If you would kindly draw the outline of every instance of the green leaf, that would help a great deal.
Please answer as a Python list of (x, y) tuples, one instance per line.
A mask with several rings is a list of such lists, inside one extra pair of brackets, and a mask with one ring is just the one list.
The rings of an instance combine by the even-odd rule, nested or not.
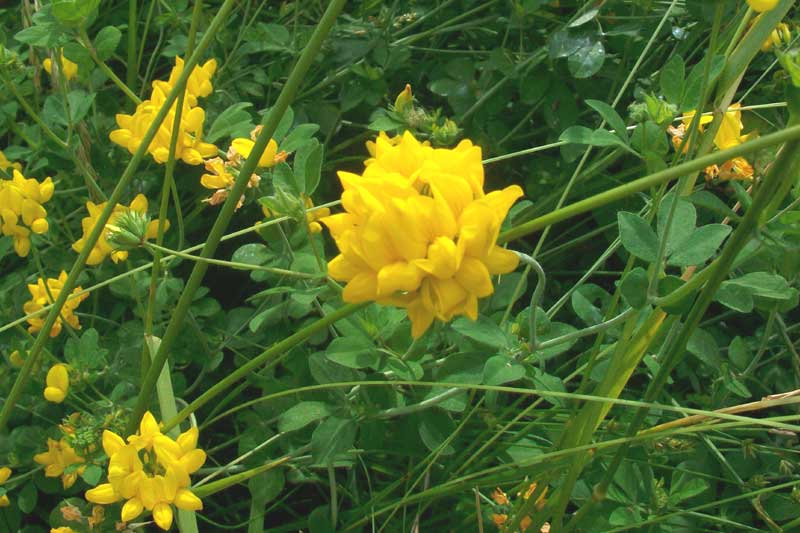
[(685, 74), (685, 65), (683, 59), (678, 54), (672, 54), (661, 70), (659, 80), (662, 95), (669, 102), (673, 104), (679, 104), (683, 93)]
[(613, 107), (603, 101), (588, 99), (585, 102), (591, 107), (599, 113), (602, 117), (614, 131), (615, 134), (627, 144), (628, 142), (628, 135), (625, 123), (622, 118)]
[(674, 506), (683, 501), (701, 494), (707, 490), (709, 485), (705, 479), (699, 478), (679, 468), (674, 471), (667, 505)]
[(57, 45), (61, 34), (58, 32), (53, 24), (43, 24), (41, 25), (34, 25), (28, 28), (23, 29), (14, 35), (14, 39), (20, 42), (34, 46), (51, 48)]
[(641, 309), (647, 304), (648, 298), (647, 292), (649, 284), (648, 276), (646, 270), (641, 267), (637, 267), (629, 271), (621, 280), (620, 290), (623, 298), (627, 304), (636, 309)]
[(308, 525), (309, 533), (335, 533), (336, 530), (333, 524), (331, 524), (331, 510), (329, 505), (324, 505), (316, 508), (308, 515)]
[(69, 26), (88, 26), (88, 22), (96, 16), (96, 10), (100, 4), (100, 0), (53, 0), (52, 5), (52, 12), (56, 19), (63, 24)]
[[(440, 449), (444, 443), (451, 435), (455, 430), (455, 425), (448, 415), (439, 409), (431, 409), (419, 413), (420, 422), (418, 428), (419, 434), (426, 447), (431, 451), (436, 451)], [(450, 443), (441, 450), (441, 455), (451, 455), (455, 452), (455, 448)]]
[(735, 311), (743, 313), (748, 313), (752, 311), (754, 306), (754, 301), (752, 293), (737, 287), (727, 284), (723, 282), (714, 297), (716, 301)]
[(329, 405), (323, 402), (317, 401), (305, 401), (293, 406), (281, 414), (278, 420), (278, 428), (281, 433), (299, 430), (311, 423), (323, 419), (330, 415), (332, 411)]
[[(610, 299), (610, 295), (600, 286), (591, 283), (587, 283), (582, 285), (571, 294), (571, 304), (577, 316), (585, 323), (590, 326), (595, 325), (603, 321), (604, 316), (603, 309)], [(594, 304), (599, 301), (599, 306)]]
[(98, 32), (93, 43), (98, 57), (101, 61), (105, 61), (109, 59), (117, 48), (121, 38), (121, 31), (114, 26), (106, 26)]
[(311, 438), (312, 456), (315, 463), (320, 464), (331, 464), (336, 456), (345, 452), (351, 449), (354, 443), (357, 431), (357, 426), (355, 421), (349, 418), (329, 417), (318, 426), (314, 431)]
[(80, 474), (81, 478), (89, 485), (93, 487), (97, 485), (101, 479), (104, 472), (102, 468), (93, 464), (89, 464)]
[(597, 73), (602, 67), (605, 59), (605, 49), (602, 42), (598, 40), (593, 40), (580, 48), (573, 54), (568, 57), (568, 68), (571, 74), (576, 78), (581, 79), (590, 77)]
[(71, 337), (66, 341), (64, 348), (64, 356), (66, 361), (71, 365), (78, 369), (85, 370), (90, 370), (104, 367), (106, 364), (106, 357), (108, 350), (99, 347), (99, 333), (93, 328), (89, 328), (83, 332), (79, 340)]
[(656, 260), (658, 249), (658, 239), (655, 233), (646, 220), (635, 214), (627, 212), (620, 212), (618, 215), (618, 222), (621, 242), (627, 251), (633, 255), (648, 262), (652, 262)]
[(319, 126), (316, 124), (301, 124), (292, 129), (290, 133), (286, 136), (280, 146), (280, 149), (289, 152), (297, 151), (302, 146), (308, 142), (314, 134), (319, 130)]
[(563, 131), (559, 137), (559, 141), (568, 142), (578, 144), (586, 144), (588, 145), (592, 143), (592, 138), (593, 130), (583, 126), (574, 125)]
[(483, 379), (483, 383), (489, 385), (500, 385), (518, 380), (525, 376), (525, 368), (512, 357), (504, 355), (495, 355), (487, 360), (484, 368)]
[(728, 350), (728, 357), (732, 364), (739, 370), (743, 370), (748, 366), (752, 359), (752, 354), (751, 352), (745, 343), (742, 337), (736, 336), (729, 345)]
[(710, 366), (714, 367), (718, 367), (720, 363), (719, 349), (715, 338), (708, 332), (702, 329), (698, 328), (692, 334), (687, 344), (687, 351), (691, 353)]
[(258, 243), (249, 243), (238, 248), (233, 254), (230, 261), (252, 265), (263, 265), (271, 258), (271, 254), (266, 246), (266, 245)]
[(82, 90), (74, 90), (68, 93), (67, 98), (70, 110), (70, 117), (73, 123), (77, 123), (85, 117), (90, 109), (95, 97), (94, 93), (90, 94)]
[(475, 341), (490, 347), (499, 349), (508, 346), (510, 342), (509, 336), (493, 321), (487, 317), (480, 315), (476, 321), (472, 321), (465, 317), (460, 318), (452, 322), (452, 329), (464, 336)]
[(727, 389), (732, 393), (744, 399), (752, 398), (752, 393), (746, 386), (743, 382), (727, 374), (723, 377), (723, 383), (726, 389)]
[(676, 266), (684, 266), (701, 265), (714, 255), (725, 239), (731, 232), (731, 226), (720, 224), (710, 224), (699, 228), (681, 245), (679, 250), (673, 255), (669, 257), (668, 264)]
[(295, 180), (300, 192), (310, 196), (316, 189), (319, 183), (321, 174), (321, 168), (323, 160), (323, 149), (321, 144), (315, 139), (313, 139), (304, 145), (302, 150), (297, 153), (295, 157), (294, 168)]
[[(699, 104), (701, 95), (700, 93), (707, 57), (703, 57), (693, 68), (687, 78), (684, 88), (684, 93), (681, 99), (680, 110), (685, 111), (696, 109)], [(713, 84), (722, 72), (726, 62), (724, 56), (720, 55), (716, 55), (712, 59), (708, 82), (708, 87), (713, 87)]]
[(248, 102), (239, 102), (230, 106), (217, 116), (205, 136), (205, 142), (213, 143), (224, 137), (248, 137), (250, 132), (254, 127), (251, 115), (246, 109), (252, 107), (252, 104)]
[[(694, 206), (690, 202), (683, 198), (678, 197), (677, 202), (675, 206), (670, 229), (667, 240), (665, 252), (667, 256), (677, 249), (682, 247), (687, 239), (692, 235), (695, 230), (696, 218), (696, 211)], [(660, 241), (665, 234), (666, 226), (670, 211), (676, 198), (675, 193), (671, 193), (665, 196), (659, 207), (657, 219), (657, 235)]]
[(346, 367), (356, 369), (368, 367), (374, 367), (379, 361), (379, 355), (375, 347), (372, 343), (365, 339), (357, 337), (338, 337), (331, 342), (327, 348), (326, 353), (326, 357), (330, 360)]
[(28, 481), (23, 487), (16, 496), (17, 504), (20, 510), (25, 514), (29, 514), (35, 509), (38, 498), (38, 492), (33, 481)]
[(745, 290), (756, 296), (778, 300), (784, 300), (789, 297), (790, 287), (788, 283), (781, 275), (764, 272), (753, 272), (727, 281), (722, 284)]

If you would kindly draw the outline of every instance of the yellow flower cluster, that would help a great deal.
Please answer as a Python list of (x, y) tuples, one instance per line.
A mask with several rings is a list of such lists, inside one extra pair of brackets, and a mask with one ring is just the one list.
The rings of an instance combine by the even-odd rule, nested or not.
[(85, 459), (78, 455), (75, 451), (63, 437), (58, 441), (48, 438), (47, 443), (48, 447), (48, 451), (34, 455), (34, 461), (39, 464), (45, 465), (45, 477), (61, 477), (63, 488), (68, 490), (76, 481), (78, 476), (82, 474), (86, 467), (85, 465), (74, 468), (69, 468), (78, 465), (85, 463)]
[[(8, 480), (12, 473), (11, 469), (5, 466), (0, 468), (0, 487)], [(3, 494), (0, 498), (0, 508), (10, 506), (10, 501), (7, 495)]]
[[(743, 125), (741, 118), (741, 103), (735, 103), (724, 113), (720, 127), (713, 140), (716, 147), (721, 150), (727, 149), (741, 144), (750, 138), (750, 135), (742, 135)], [(745, 158), (739, 157), (725, 163), (721, 166), (713, 165), (705, 169), (707, 179), (718, 178), (724, 180), (749, 180), (753, 178), (753, 168)], [(669, 126), (668, 131), (672, 136), (672, 143), (676, 150), (682, 150), (684, 154), (688, 149), (689, 143), (684, 140), (696, 111), (690, 111), (685, 114), (681, 124), (677, 127)], [(699, 126), (699, 132), (703, 132), (705, 126), (713, 121), (713, 117), (709, 115), (701, 115)]]
[[(65, 57), (62, 50), (59, 51), (60, 57), (60, 61), (61, 71), (68, 82), (71, 80), (77, 75), (78, 69), (78, 65)], [(45, 58), (42, 64), (45, 71), (52, 76), (53, 72), (53, 61), (49, 58)]]
[[(131, 211), (144, 215), (148, 212), (148, 200), (144, 195), (138, 194), (131, 202), (129, 206), (122, 204), (116, 204), (103, 232), (90, 253), (86, 263), (90, 265), (96, 265), (102, 263), (109, 255), (114, 263), (127, 260), (128, 251), (115, 249), (107, 240), (108, 231), (124, 213)], [(79, 253), (83, 250), (87, 239), (94, 228), (101, 213), (106, 206), (107, 202), (97, 204), (89, 201), (85, 204), (90, 216), (82, 218), (83, 236), (72, 245), (73, 250)], [(154, 238), (157, 234), (158, 220), (148, 222), (145, 236), (149, 239)], [(165, 221), (165, 228), (169, 228), (169, 221)]]
[(102, 444), (109, 461), (107, 482), (87, 491), (84, 495), (89, 502), (106, 505), (125, 500), (121, 512), (122, 521), (127, 522), (135, 519), (146, 510), (152, 512), (153, 519), (160, 528), (166, 530), (170, 528), (173, 520), (172, 504), (179, 509), (196, 511), (202, 509), (202, 502), (190, 489), (190, 475), (199, 469), (206, 460), (206, 453), (197, 447), (199, 433), (196, 427), (183, 433), (174, 440), (161, 433), (159, 426), (152, 414), (147, 411), (141, 421), (139, 431), (136, 435), (129, 436), (126, 443), (119, 435), (107, 430), (103, 433)]
[[(23, 305), (23, 309), (26, 314), (34, 313), (53, 303), (58, 297), (67, 278), (67, 273), (63, 270), (57, 278), (50, 278), (46, 280), (39, 278), (36, 284), (29, 284), (28, 288), (32, 298)], [(78, 317), (73, 313), (79, 304), (88, 297), (88, 293), (77, 295), (83, 289), (79, 286), (74, 289), (71, 296), (67, 299), (49, 334), (52, 338), (58, 336), (62, 328), (62, 320), (66, 321), (73, 328), (80, 329)], [(28, 330), (31, 334), (41, 330), (44, 324), (44, 315), (27, 318), (29, 325)]]
[(402, 137), (391, 139), (380, 135), (370, 150), (373, 157), (365, 162), (366, 168), (361, 175), (339, 171), (339, 177), (344, 189), (341, 201), (346, 212), (322, 218), (321, 222), (328, 227), (340, 252), (328, 265), (330, 277), (347, 283), (343, 293), (344, 300), (350, 302), (376, 301), (381, 304), (405, 308), (412, 323), (412, 334), (416, 339), (427, 330), (435, 318), (445, 322), (460, 314), (476, 320), (478, 312), (477, 299), (491, 295), (494, 289), (490, 276), (513, 271), (518, 263), (517, 255), (496, 244), (502, 222), (511, 206), (524, 192), (516, 185), (484, 194), (484, 176), (480, 148), (465, 140), (452, 149), (435, 149), (420, 142), (408, 131)]
[[(191, 165), (201, 165), (205, 158), (214, 156), (218, 151), (215, 145), (201, 141), (206, 112), (197, 105), (198, 98), (207, 96), (212, 92), (213, 87), (210, 80), (217, 68), (216, 60), (212, 59), (201, 66), (195, 66), (187, 82), (175, 152), (175, 157)], [(183, 59), (176, 57), (176, 63), (167, 82), (159, 80), (153, 81), (151, 97), (138, 105), (133, 115), (117, 114), (116, 119), (119, 129), (112, 131), (109, 136), (112, 142), (124, 147), (132, 154), (138, 149), (146, 132), (174, 86), (184, 67)], [(164, 163), (168, 160), (169, 149), (177, 107), (177, 99), (173, 104), (149, 146), (148, 151), (156, 162)]]
[(0, 232), (4, 235), (12, 237), (15, 251), (21, 257), (25, 257), (29, 254), (31, 245), (30, 238), (30, 233), (41, 234), (48, 232), (49, 226), (46, 218), (47, 212), (43, 205), (52, 198), (54, 191), (54, 185), (50, 177), (41, 182), (33, 178), (27, 179), (17, 168), (13, 168), (13, 176), (11, 180), (0, 180)]
[[(200, 177), (202, 186), (215, 191), (211, 196), (203, 201), (211, 205), (218, 205), (224, 202), (234, 184), (236, 176), (245, 160), (251, 153), (257, 137), (263, 129), (261, 124), (251, 131), (250, 138), (234, 138), (226, 154), (226, 160), (216, 157), (205, 161), (205, 167), (208, 172)], [(270, 139), (257, 164), (257, 168), (268, 168), (273, 166), (277, 163), (286, 160), (287, 152), (278, 152), (278, 145), (274, 139)], [(255, 189), (260, 183), (260, 175), (253, 173), (250, 177), (246, 187)], [(237, 203), (236, 210), (244, 204), (244, 196), (242, 196)]]
[(46, 385), (43, 394), (46, 400), (55, 403), (59, 403), (63, 402), (67, 395), (69, 388), (69, 376), (67, 366), (63, 364), (56, 364), (51, 367), (48, 372), (46, 378)]

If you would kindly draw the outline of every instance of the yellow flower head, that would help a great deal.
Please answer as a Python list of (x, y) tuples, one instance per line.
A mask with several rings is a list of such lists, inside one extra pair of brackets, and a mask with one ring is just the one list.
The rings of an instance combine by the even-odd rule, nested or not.
[(423, 334), (435, 319), (447, 321), (460, 314), (476, 320), (478, 298), (489, 296), (494, 291), (490, 275), (511, 272), (518, 264), (517, 255), (496, 245), (502, 222), (511, 206), (523, 194), (520, 187), (514, 186), (484, 195), (481, 150), (466, 139), (453, 149), (434, 149), (419, 142), (407, 131), (400, 142), (393, 143), (379, 137), (376, 142), (374, 158), (370, 159), (362, 175), (338, 172), (343, 187), (342, 202), (345, 212), (320, 219), (330, 230), (340, 252), (328, 265), (329, 275), (335, 279), (348, 282), (342, 296), (348, 302), (376, 301), (382, 304), (405, 308), (412, 322), (412, 335), (416, 338)]
[(50, 533), (75, 533), (75, 532), (71, 527), (67, 526), (60, 526), (62, 527), (55, 528), (51, 528)]
[(760, 13), (762, 12), (769, 11), (775, 8), (779, 2), (779, 0), (747, 0), (749, 7), (755, 11)]
[(48, 451), (35, 455), (34, 460), (37, 464), (45, 465), (45, 477), (61, 477), (64, 489), (70, 488), (75, 482), (78, 476), (85, 470), (85, 466), (81, 466), (68, 473), (66, 471), (71, 465), (81, 464), (85, 462), (67, 442), (63, 437), (60, 441), (48, 438)]
[[(95, 265), (102, 263), (109, 255), (115, 264), (128, 258), (128, 252), (124, 250), (117, 250), (107, 241), (109, 226), (113, 226), (125, 212), (133, 211), (146, 216), (148, 208), (148, 200), (144, 195), (138, 194), (131, 202), (129, 206), (122, 204), (116, 205), (101, 235), (89, 255), (86, 264)], [(101, 213), (106, 206), (106, 202), (98, 204), (88, 201), (86, 205), (89, 216), (82, 218), (83, 236), (72, 245), (73, 250), (79, 253), (83, 250), (87, 239), (96, 225)], [(155, 238), (157, 234), (158, 220), (148, 222), (145, 238)], [(165, 228), (169, 229), (169, 221), (165, 221)]]
[(63, 402), (67, 395), (69, 387), (69, 378), (67, 365), (61, 364), (55, 364), (49, 370), (46, 379), (46, 386), (43, 394), (46, 400), (55, 403), (59, 403)]
[(173, 505), (179, 509), (196, 511), (202, 509), (202, 502), (190, 489), (190, 474), (198, 470), (206, 460), (205, 451), (196, 448), (199, 430), (193, 428), (182, 434), (175, 440), (161, 433), (157, 422), (151, 413), (147, 412), (143, 417), (138, 434), (129, 436), (127, 443), (118, 435), (108, 430), (104, 431), (102, 440), (104, 451), (109, 458), (108, 483), (101, 484), (85, 493), (86, 500), (105, 506), (125, 499), (121, 512), (121, 519), (126, 522), (134, 520), (146, 510), (151, 512), (154, 520), (160, 528), (166, 530), (171, 527), (173, 519)]
[[(2, 486), (8, 479), (11, 476), (12, 472), (10, 468), (3, 466), (5, 467), (0, 467), (0, 486)], [(10, 505), (9, 499), (7, 495), (3, 494), (0, 498), (0, 507), (6, 507)]]
[(48, 232), (49, 224), (46, 218), (47, 212), (43, 205), (52, 198), (54, 191), (54, 185), (50, 177), (41, 182), (33, 178), (29, 179), (24, 177), (18, 169), (14, 168), (11, 180), (0, 180), (0, 233), (13, 238), (15, 251), (21, 257), (26, 257), (30, 250), (30, 233), (41, 234)]
[[(78, 69), (78, 65), (65, 57), (62, 49), (59, 52), (60, 55), (61, 71), (68, 82), (71, 80), (77, 75)], [(44, 59), (43, 64), (42, 64), (45, 71), (52, 76), (53, 64), (52, 60), (49, 57)]]
[[(60, 293), (67, 278), (66, 272), (62, 271), (58, 278), (38, 279), (36, 284), (29, 284), (28, 288), (32, 298), (23, 305), (23, 309), (26, 314), (31, 314), (41, 310), (46, 306), (52, 304)], [(55, 337), (61, 332), (63, 319), (74, 329), (80, 329), (78, 317), (73, 313), (79, 304), (88, 297), (88, 293), (77, 295), (83, 289), (79, 286), (72, 291), (72, 295), (67, 299), (49, 334), (51, 337)], [(29, 324), (28, 331), (34, 333), (40, 331), (44, 324), (44, 314), (26, 319)]]
[[(211, 91), (210, 77), (216, 69), (216, 62), (211, 60), (201, 67), (196, 66), (187, 85), (187, 96), (184, 100), (175, 151), (175, 158), (191, 165), (203, 164), (204, 158), (211, 157), (217, 154), (216, 146), (202, 141), (202, 135), (205, 113), (201, 107), (196, 107), (198, 97), (207, 96)], [(166, 100), (166, 96), (172, 88), (183, 67), (183, 61), (176, 57), (176, 64), (169, 81), (153, 81), (151, 98), (140, 103), (132, 115), (117, 114), (116, 119), (119, 129), (113, 130), (109, 136), (112, 142), (128, 149), (131, 154), (136, 152), (156, 115)], [(156, 162), (164, 163), (168, 160), (171, 141), (178, 103), (176, 99), (147, 149)]]

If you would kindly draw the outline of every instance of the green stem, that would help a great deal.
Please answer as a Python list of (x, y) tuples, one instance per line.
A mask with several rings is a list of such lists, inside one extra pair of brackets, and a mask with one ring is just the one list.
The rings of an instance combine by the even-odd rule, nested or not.
[(43, 348), (49, 337), (48, 333), (52, 327), (85, 265), (88, 257), (104, 230), (106, 224), (123, 193), (133, 178), (137, 168), (157, 131), (179, 93), (184, 90), (190, 73), (205, 49), (209, 46), (217, 31), (227, 20), (227, 15), (234, 5), (234, 0), (226, 0), (213, 20), (194, 54), (187, 60), (185, 69), (168, 95), (143, 137), (142, 141), (124, 171), (87, 239), (82, 251), (78, 255), (58, 296), (51, 308), (25, 362), (16, 379), (0, 411), (0, 433), (4, 430), (12, 411), (22, 392), (34, 365), (38, 360)]
[(736, 157), (747, 155), (784, 142), (800, 138), (800, 126), (793, 126), (777, 132), (755, 139), (728, 149), (715, 152), (655, 173), (561, 208), (557, 210), (529, 221), (500, 234), (498, 243), (502, 244), (530, 234), (554, 224), (591, 211), (613, 202), (700, 170), (714, 164), (719, 164)]
[(89, 52), (92, 59), (100, 69), (133, 103), (137, 105), (141, 103), (141, 99), (127, 86), (97, 55), (96, 50), (85, 29), (81, 28), (80, 33), (80, 39)]
[[(325, 278), (327, 274), (315, 274), (295, 271), (252, 264), (220, 260), (193, 255), (174, 250), (151, 243), (147, 242), (143, 245), (154, 251), (154, 263), (160, 259), (160, 253), (182, 258), (193, 261), (202, 262), (235, 269), (261, 271), (267, 272), (278, 275), (306, 279), (318, 279)], [(156, 258), (156, 252), (160, 252)]]
[[(228, 225), (240, 198), (260, 157), (276, 129), (280, 120), (294, 97), (304, 77), (322, 46), (346, 0), (333, 0), (329, 5), (300, 57), (291, 72), (256, 141), (250, 155), (245, 162), (210, 232), (200, 255), (207, 258), (212, 257)], [(171, 348), (181, 331), (182, 324), (188, 312), (196, 291), (199, 288), (208, 266), (206, 262), (197, 262), (194, 267), (173, 313), (163, 337), (161, 346), (141, 386), (137, 400), (128, 423), (129, 433), (135, 428), (151, 400), (152, 392), (160, 369), (165, 363)], [(188, 74), (194, 66), (187, 65), (183, 74)], [(208, 31), (204, 35), (204, 40), (215, 32)]]
[(126, 77), (127, 85), (131, 90), (135, 90), (138, 70), (137, 59), (137, 47), (136, 43), (137, 39), (137, 4), (138, 0), (129, 0), (128, 29)]

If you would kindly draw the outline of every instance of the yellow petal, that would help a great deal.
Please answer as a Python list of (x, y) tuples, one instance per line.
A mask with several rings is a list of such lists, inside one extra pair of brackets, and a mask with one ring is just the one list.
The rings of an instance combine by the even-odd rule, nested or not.
[(12, 470), (8, 467), (3, 466), (5, 467), (0, 467), (0, 485), (1, 485), (6, 482), (11, 475), (12, 474)]
[(48, 401), (54, 403), (62, 403), (66, 396), (66, 392), (61, 389), (53, 387), (46, 387), (44, 390), (44, 398)]
[(140, 499), (136, 498), (133, 498), (126, 501), (122, 508), (121, 513), (121, 518), (123, 522), (128, 522), (133, 520), (137, 518), (143, 511), (144, 507)]
[(504, 274), (515, 270), (519, 263), (519, 257), (513, 252), (498, 246), (494, 246), (487, 255), (485, 263), (490, 274)]
[(389, 296), (398, 291), (414, 291), (418, 289), (422, 279), (422, 273), (416, 265), (407, 262), (401, 261), (383, 267), (378, 273), (377, 278), (377, 297)]
[(343, 291), (342, 295), (345, 302), (352, 303), (358, 303), (368, 301), (375, 300), (377, 296), (377, 277), (375, 273), (370, 271), (359, 273), (348, 282)]
[(46, 382), (48, 387), (53, 387), (58, 388), (66, 392), (69, 387), (69, 379), (67, 367), (63, 364), (56, 364), (51, 367), (47, 373)]
[(152, 511), (154, 521), (162, 530), (167, 530), (171, 527), (173, 519), (173, 512), (170, 506), (164, 503), (160, 503), (155, 505)]
[(463, 261), (459, 270), (455, 276), (456, 280), (466, 289), (478, 297), (486, 297), (493, 293), (494, 289), (491, 280), (489, 271), (484, 263), (474, 258), (466, 257)]
[(202, 500), (189, 490), (187, 489), (179, 489), (175, 497), (174, 502), (175, 506), (180, 509), (194, 511), (198, 511), (203, 509)]
[(102, 436), (102, 445), (105, 452), (108, 457), (112, 456), (126, 445), (123, 439), (118, 435), (108, 430), (104, 430)]
[(105, 505), (112, 504), (120, 500), (110, 483), (105, 483), (87, 491), (86, 490), (85, 497), (89, 502)]

